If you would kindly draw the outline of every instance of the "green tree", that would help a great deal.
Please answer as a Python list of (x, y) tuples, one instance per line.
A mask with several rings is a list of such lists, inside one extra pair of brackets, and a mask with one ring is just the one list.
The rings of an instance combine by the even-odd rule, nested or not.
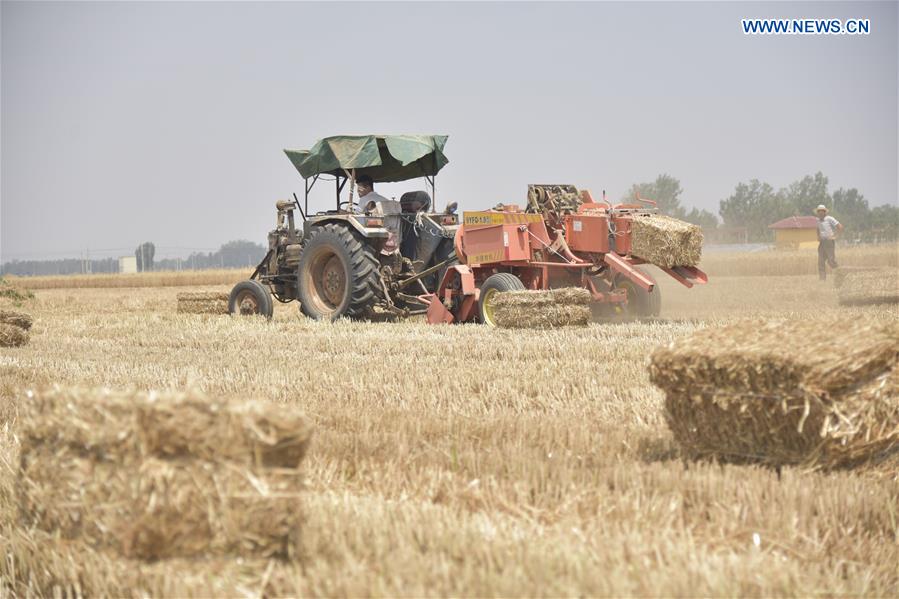
[(667, 174), (661, 174), (652, 182), (641, 183), (632, 185), (630, 192), (623, 198), (628, 201), (633, 201), (636, 193), (641, 198), (654, 200), (657, 204), (660, 213), (679, 218), (684, 218), (686, 211), (681, 205), (680, 196), (683, 190), (678, 179)]
[(868, 232), (869, 239), (873, 241), (896, 241), (899, 236), (899, 207), (890, 204), (886, 204), (872, 208), (870, 218), (871, 226)]
[(768, 225), (782, 217), (781, 214), (786, 211), (783, 200), (779, 198), (770, 184), (754, 179), (746, 183), (738, 183), (733, 194), (719, 203), (719, 213), (726, 227), (745, 227), (750, 241), (761, 241), (769, 238)]
[(713, 213), (707, 210), (694, 207), (684, 215), (683, 220), (700, 226), (705, 231), (714, 231), (718, 226), (718, 217)]
[(847, 229), (847, 234), (855, 238), (866, 231), (870, 230), (875, 224), (872, 218), (872, 212), (865, 197), (855, 188), (847, 189), (841, 188), (833, 192), (832, 200), (833, 204), (832, 210), (833, 216), (839, 220)]
[(821, 204), (831, 207), (832, 201), (827, 189), (829, 179), (820, 172), (813, 175), (808, 175), (784, 188), (778, 192), (787, 204), (793, 207), (793, 215), (813, 215), (817, 206)]

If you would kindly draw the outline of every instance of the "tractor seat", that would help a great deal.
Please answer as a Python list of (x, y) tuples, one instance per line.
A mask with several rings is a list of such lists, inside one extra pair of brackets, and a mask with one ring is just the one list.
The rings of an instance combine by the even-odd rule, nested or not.
[(411, 191), (403, 194), (400, 198), (401, 209), (403, 213), (414, 213), (422, 211), (429, 211), (431, 204), (431, 196), (425, 191)]

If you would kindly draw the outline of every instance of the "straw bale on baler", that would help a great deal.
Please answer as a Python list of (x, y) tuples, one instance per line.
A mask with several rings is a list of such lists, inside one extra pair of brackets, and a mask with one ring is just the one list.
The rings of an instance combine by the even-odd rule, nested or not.
[(657, 266), (668, 268), (679, 266), (697, 266), (701, 258), (703, 235), (700, 227), (665, 215), (648, 214), (650, 215), (635, 215), (631, 223), (631, 254)]

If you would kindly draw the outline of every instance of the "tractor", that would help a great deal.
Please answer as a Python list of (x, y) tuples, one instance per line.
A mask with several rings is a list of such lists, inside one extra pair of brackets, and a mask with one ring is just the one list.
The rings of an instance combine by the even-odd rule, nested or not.
[[(316, 320), (373, 319), (384, 315), (407, 316), (426, 313), (432, 296), (448, 266), (456, 263), (454, 240), (458, 224), (455, 203), (438, 213), (435, 208), (435, 175), (449, 162), (443, 152), (447, 135), (368, 135), (327, 137), (315, 143), (310, 150), (284, 150), (288, 158), (305, 181), (305, 197), (302, 206), (298, 198), (276, 202), (276, 226), (268, 235), (268, 251), (248, 280), (239, 282), (228, 297), (231, 314), (273, 316), (273, 299), (284, 303), (298, 300), (303, 314)], [(375, 183), (424, 179), (426, 189), (404, 193), (399, 199), (375, 204), (355, 200), (356, 180), (365, 176)], [(309, 214), (309, 194), (317, 183), (332, 180), (335, 186), (335, 209)], [(347, 195), (340, 197), (349, 182)], [(298, 224), (296, 212), (303, 220)]]
[[(571, 185), (529, 185), (527, 208), (499, 204), (493, 210), (465, 212), (454, 241), (458, 263), (449, 266), (429, 304), (427, 318), (430, 323), (480, 322), (493, 325), (492, 302), (498, 293), (519, 290), (542, 290), (564, 287), (583, 287), (590, 291), (595, 305), (608, 315), (622, 314), (627, 317), (642, 318), (658, 316), (661, 306), (661, 297), (654, 278), (640, 266), (647, 262), (631, 253), (631, 225), (635, 220), (657, 214), (656, 202), (636, 197), (634, 203), (611, 204), (604, 197), (598, 203), (588, 190), (579, 190)], [(684, 265), (660, 269), (687, 287), (707, 283), (707, 275), (694, 266)]]

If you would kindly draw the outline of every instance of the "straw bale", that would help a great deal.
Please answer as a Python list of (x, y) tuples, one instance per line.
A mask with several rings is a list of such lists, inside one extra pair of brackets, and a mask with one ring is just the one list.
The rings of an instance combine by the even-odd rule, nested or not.
[(210, 460), (228, 460), (240, 464), (297, 468), (305, 454), (311, 438), (311, 425), (300, 411), (272, 403), (216, 401), (195, 393), (118, 393), (105, 390), (94, 391), (55, 388), (30, 393), (28, 398), (21, 403), (20, 435), (24, 449), (38, 445), (72, 448), (79, 452), (121, 462), (152, 456), (166, 459), (192, 457)]
[(859, 270), (845, 271), (838, 269), (839, 278), (834, 281), (839, 290), (839, 303), (843, 305), (865, 305), (885, 303), (899, 303), (899, 272), (895, 269)]
[(717, 457), (735, 461), (752, 461), (775, 465), (801, 464), (827, 468), (851, 466), (884, 458), (899, 448), (899, 324), (833, 319), (794, 322), (746, 323), (715, 329), (706, 329), (653, 353), (649, 378), (666, 392), (666, 420), (678, 442), (687, 455)]
[(229, 301), (229, 294), (225, 292), (182, 292), (177, 294), (177, 301), (185, 301), (189, 302), (194, 301), (200, 302), (205, 301)]
[(700, 263), (703, 239), (702, 229), (698, 226), (665, 215), (643, 215), (634, 217), (631, 224), (631, 253), (647, 262), (666, 268), (677, 266), (696, 266)]
[(177, 304), (177, 312), (189, 314), (204, 314), (221, 315), (229, 313), (228, 300), (179, 300)]
[(61, 597), (243, 597), (247, 596), (270, 597), (293, 596), (298, 594), (296, 581), (301, 578), (300, 564), (257, 557), (235, 559), (225, 556), (202, 558), (173, 558), (151, 562), (124, 558), (107, 551), (98, 551), (85, 543), (61, 538), (56, 534), (32, 528), (11, 526), (0, 529), (0, 551), (5, 550), (9, 570), (21, 574), (14, 580), (7, 580), (9, 596)]
[(26, 330), (30, 329), (33, 323), (33, 319), (29, 314), (12, 310), (0, 310), (0, 323), (13, 325)]
[(19, 480), (20, 511), (25, 525), (55, 532), (64, 538), (82, 541), (97, 549), (113, 551), (129, 558), (152, 560), (176, 557), (211, 556), (251, 556), (286, 558), (295, 555), (301, 524), (300, 495), (302, 480), (300, 471), (295, 469), (251, 469), (230, 464), (196, 460), (169, 461), (149, 458), (132, 467), (82, 456), (72, 449), (44, 446), (22, 453)]
[(12, 324), (0, 323), (0, 347), (12, 347), (21, 346), (29, 342), (29, 335), (26, 330)]
[(884, 372), (899, 360), (899, 323), (885, 323), (837, 316), (796, 321), (752, 321), (703, 330), (656, 351), (653, 355), (650, 372), (654, 383), (665, 390), (689, 392), (699, 385), (750, 393), (803, 390), (818, 393), (838, 392)]
[(565, 326), (585, 326), (590, 320), (590, 311), (589, 304), (592, 299), (589, 291), (581, 288), (562, 288), (557, 290), (539, 291), (513, 291), (499, 293), (493, 301), (493, 314), (497, 326), (504, 328), (553, 328)]

